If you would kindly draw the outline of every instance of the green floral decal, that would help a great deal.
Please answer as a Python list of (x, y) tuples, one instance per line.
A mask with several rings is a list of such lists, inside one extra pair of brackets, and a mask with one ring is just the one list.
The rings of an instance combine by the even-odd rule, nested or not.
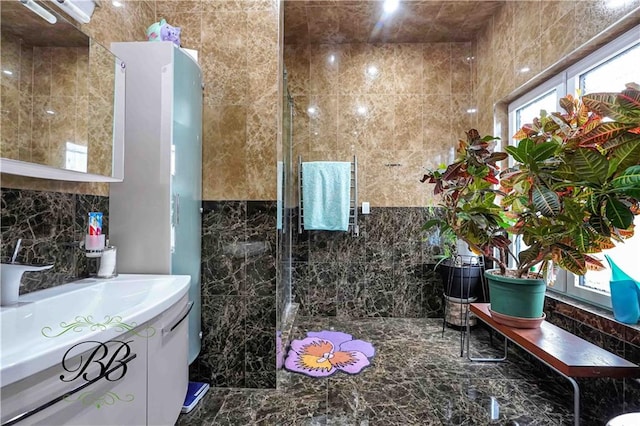
[(134, 401), (134, 395), (128, 394), (122, 397), (115, 393), (110, 391), (102, 395), (94, 391), (88, 391), (80, 394), (76, 397), (69, 396), (65, 398), (65, 401), (70, 402), (81, 401), (83, 405), (87, 406), (92, 405), (99, 409), (104, 405), (110, 406), (115, 404), (119, 401), (127, 403)]
[[(134, 322), (129, 324), (122, 322), (122, 316), (113, 316), (113, 317), (106, 315), (103, 322), (94, 322), (92, 316), (76, 316), (73, 322), (61, 322), (59, 326), (62, 330), (56, 334), (53, 333), (53, 328), (48, 326), (42, 328), (41, 332), (44, 337), (51, 338), (58, 337), (70, 331), (77, 332), (81, 332), (87, 329), (92, 331), (101, 330), (103, 331), (113, 327), (116, 331), (123, 332), (133, 331), (138, 325)], [(143, 330), (133, 333), (141, 337), (149, 338), (156, 334), (156, 330), (152, 327), (148, 327)]]

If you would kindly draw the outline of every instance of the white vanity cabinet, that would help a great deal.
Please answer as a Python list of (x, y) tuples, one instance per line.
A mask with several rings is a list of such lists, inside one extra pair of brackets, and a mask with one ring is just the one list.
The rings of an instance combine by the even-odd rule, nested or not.
[[(2, 424), (21, 414), (36, 410), (85, 385), (87, 386), (16, 423), (18, 425), (44, 425), (49, 426), (66, 425), (144, 425), (146, 420), (146, 411), (147, 343), (145, 338), (137, 335), (135, 330), (120, 336), (106, 345), (107, 351), (94, 344), (95, 348), (74, 357), (65, 362), (66, 370), (61, 363), (44, 371), (12, 384), (2, 389)], [(122, 369), (126, 367), (123, 378), (112, 381), (104, 377), (92, 384), (88, 384), (91, 380), (100, 376), (101, 363), (106, 366), (108, 360), (119, 350), (116, 360), (108, 369), (115, 368), (130, 357), (136, 355), (109, 376), (112, 380), (122, 376)], [(69, 382), (62, 381), (61, 376), (68, 380), (78, 375), (88, 362), (85, 372)], [(127, 342), (127, 348), (121, 342)], [(86, 373), (86, 379), (82, 376)]]
[(173, 425), (178, 417), (187, 392), (188, 382), (188, 357), (189, 353), (188, 330), (188, 322), (187, 318), (194, 302), (188, 302), (186, 295), (182, 301), (159, 317), (153, 324), (157, 331), (156, 335), (148, 340), (147, 377), (147, 425)]
[[(186, 293), (180, 301), (150, 321), (101, 345), (99, 342), (86, 342), (69, 351), (70, 357), (48, 369), (2, 388), (1, 402), (2, 414), (2, 424), (31, 425), (76, 425), (80, 426), (99, 425), (174, 425), (177, 419), (188, 387), (188, 356), (187, 317), (191, 306)], [(23, 414), (27, 414), (16, 421), (11, 420)]]

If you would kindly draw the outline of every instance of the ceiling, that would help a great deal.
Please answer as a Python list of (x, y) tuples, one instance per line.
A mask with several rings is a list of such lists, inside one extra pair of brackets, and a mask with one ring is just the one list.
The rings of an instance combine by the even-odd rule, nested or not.
[(284, 36), (286, 44), (352, 43), (356, 42), (383, 43), (418, 43), (452, 41), (457, 42), (473, 40), (476, 34), (503, 5), (505, 1), (447, 1), (425, 0), (400, 0), (399, 8), (391, 15), (384, 16), (381, 0), (330, 0), (326, 1), (314, 0), (286, 0), (284, 7)]

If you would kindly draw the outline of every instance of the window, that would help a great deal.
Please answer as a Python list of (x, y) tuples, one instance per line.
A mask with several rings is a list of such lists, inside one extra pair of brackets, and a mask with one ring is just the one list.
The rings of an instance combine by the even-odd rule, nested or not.
[[(512, 136), (523, 124), (530, 123), (534, 117), (539, 116), (541, 110), (550, 111), (560, 111), (559, 99), (566, 94), (585, 94), (589, 93), (622, 90), (625, 84), (631, 82), (640, 83), (640, 40), (638, 34), (640, 27), (636, 27), (533, 90), (509, 105), (509, 132)], [(609, 281), (611, 274), (608, 265), (604, 271), (591, 271), (583, 276), (577, 276), (562, 270), (555, 269), (550, 284), (554, 290), (610, 308)], [(633, 263), (640, 248), (640, 219), (636, 218), (635, 224), (637, 232), (634, 237), (606, 252), (623, 270), (636, 279), (640, 279), (639, 268)], [(525, 248), (524, 244), (516, 241), (513, 249), (517, 252)], [(604, 261), (604, 252), (596, 256)]]
[(554, 111), (556, 107), (558, 96), (557, 91), (554, 89), (547, 93), (543, 94), (522, 107), (517, 109), (515, 118), (516, 122), (516, 129), (527, 123), (531, 123), (533, 119), (539, 115), (541, 110), (550, 111)]
[(65, 161), (65, 169), (70, 170), (81, 172), (87, 172), (88, 149), (87, 146), (80, 145), (70, 142), (66, 142)]
[[(550, 112), (559, 110), (559, 100), (567, 91), (565, 82), (562, 76), (557, 76), (550, 80), (513, 102), (509, 106), (509, 129), (511, 136), (526, 123), (531, 123), (532, 119), (540, 115), (540, 111), (543, 110)], [(514, 144), (515, 140), (509, 143)]]
[(637, 64), (640, 63), (640, 39), (638, 35), (639, 28), (635, 28), (587, 57), (571, 67), (566, 71), (568, 93), (575, 93), (579, 90), (583, 94), (606, 91), (620, 91), (627, 82), (638, 82), (640, 70)]
[(640, 63), (640, 44), (636, 44), (606, 61), (579, 76), (579, 86), (582, 93), (604, 92), (609, 91), (616, 91), (620, 90), (620, 82), (626, 82), (637, 81), (638, 67)]

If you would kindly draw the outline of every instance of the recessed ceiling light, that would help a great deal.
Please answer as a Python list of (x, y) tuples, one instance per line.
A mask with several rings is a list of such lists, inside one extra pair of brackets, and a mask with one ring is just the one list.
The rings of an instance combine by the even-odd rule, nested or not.
[(367, 108), (364, 106), (360, 106), (357, 108), (357, 112), (361, 115), (365, 115), (367, 112)]
[(46, 110), (45, 112), (50, 115), (54, 115), (55, 113), (55, 111), (51, 110)]
[(466, 112), (471, 114), (472, 113), (476, 113), (477, 111), (477, 109), (475, 108), (470, 108), (466, 110)]
[(399, 5), (399, 0), (385, 0), (383, 4), (383, 9), (385, 13), (390, 14), (396, 11)]
[(117, 0), (113, 0), (112, 3), (113, 6), (116, 7), (123, 7), (124, 5), (123, 3)]
[(330, 54), (328, 57), (328, 61), (331, 65), (332, 64), (335, 62), (336, 58), (334, 54)]
[(309, 108), (308, 106), (307, 112), (310, 114), (315, 114), (316, 112), (316, 108), (312, 106), (310, 106)]
[(366, 72), (369, 76), (373, 77), (377, 76), (379, 72), (378, 68), (374, 65), (370, 65), (369, 67), (368, 65)]
[(3, 70), (3, 73), (7, 75), (13, 75), (13, 72), (9, 70)]
[(530, 71), (530, 68), (525, 66), (526, 67), (523, 67), (519, 70), (521, 74), (522, 73), (526, 73)]

